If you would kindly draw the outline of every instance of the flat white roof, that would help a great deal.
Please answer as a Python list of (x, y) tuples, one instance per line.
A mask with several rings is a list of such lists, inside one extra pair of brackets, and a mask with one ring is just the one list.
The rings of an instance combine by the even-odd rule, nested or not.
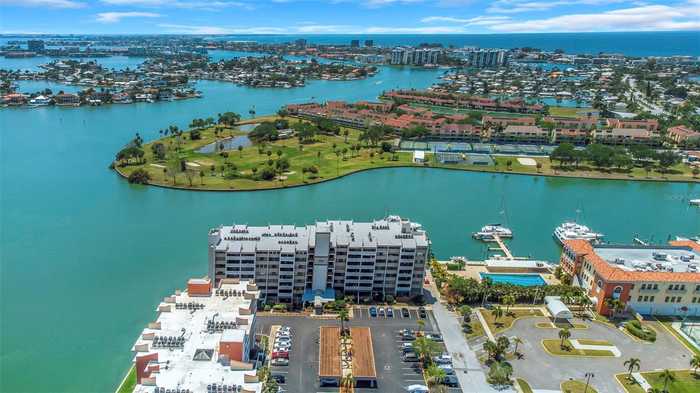
[[(259, 295), (258, 291), (248, 291), (248, 281), (232, 282), (224, 280), (218, 289), (234, 291), (236, 295), (231, 296), (229, 291), (224, 296), (213, 289), (211, 296), (191, 296), (185, 291), (166, 298), (158, 306), (158, 316), (155, 323), (144, 329), (132, 349), (135, 353), (135, 358), (142, 355), (158, 353), (159, 371), (151, 374), (151, 378), (155, 378), (155, 386), (137, 385), (134, 392), (139, 393), (154, 393), (157, 387), (169, 389), (187, 389), (191, 392), (207, 392), (207, 385), (213, 384), (238, 385), (249, 391), (261, 392), (261, 383), (245, 383), (245, 374), (255, 375), (255, 370), (240, 371), (219, 362), (219, 342), (224, 341), (243, 342), (250, 333), (255, 315), (243, 315), (241, 309), (252, 309)], [(154, 336), (161, 337), (184, 338), (182, 345), (178, 347), (154, 346)], [(227, 324), (220, 329), (209, 329), (208, 322), (212, 321)], [(184, 306), (176, 307), (176, 303)], [(192, 304), (197, 307), (187, 307)]]

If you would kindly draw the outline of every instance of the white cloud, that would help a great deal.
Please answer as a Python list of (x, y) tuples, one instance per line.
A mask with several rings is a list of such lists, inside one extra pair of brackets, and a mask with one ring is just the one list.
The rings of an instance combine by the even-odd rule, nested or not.
[(432, 16), (421, 19), (421, 22), (426, 23), (440, 22), (453, 23), (463, 24), (468, 25), (478, 25), (486, 26), (501, 23), (505, 21), (509, 21), (511, 18), (508, 16), (481, 16), (467, 19), (463, 18), (448, 17), (440, 16)]
[(13, 5), (31, 7), (38, 7), (61, 8), (81, 8), (85, 6), (85, 3), (80, 2), (71, 0), (0, 0), (0, 4), (5, 5)]
[(487, 8), (487, 12), (496, 13), (519, 13), (543, 11), (562, 6), (580, 5), (591, 6), (595, 5), (619, 3), (627, 2), (630, 0), (563, 0), (541, 1), (517, 0), (499, 0), (494, 2)]
[(242, 28), (202, 25), (193, 25), (171, 24), (164, 23), (157, 26), (164, 29), (169, 33), (191, 34), (206, 35), (229, 34), (283, 34), (288, 32), (286, 29), (274, 27), (248, 27)]
[(674, 6), (660, 5), (652, 5), (614, 10), (600, 13), (563, 15), (549, 18), (507, 22), (489, 26), (492, 30), (504, 32), (571, 32), (594, 31), (643, 31), (666, 30), (685, 30), (700, 29), (700, 2), (693, 1), (683, 4)]
[(146, 12), (105, 12), (97, 14), (97, 21), (103, 23), (115, 23), (120, 21), (124, 18), (156, 18), (162, 16), (158, 13)]
[(216, 0), (211, 1), (201, 0), (101, 0), (102, 3), (113, 5), (121, 5), (136, 6), (156, 8), (164, 8), (166, 7), (188, 9), (211, 10), (218, 10), (224, 8), (233, 8), (254, 9), (253, 5), (245, 2)]

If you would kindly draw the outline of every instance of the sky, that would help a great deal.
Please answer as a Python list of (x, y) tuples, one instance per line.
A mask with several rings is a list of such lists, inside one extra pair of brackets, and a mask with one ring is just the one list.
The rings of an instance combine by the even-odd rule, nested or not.
[(0, 34), (130, 34), (153, 33), (219, 34), (407, 34), (512, 33), (647, 31), (700, 30), (700, 0), (631, 1), (625, 0), (502, 0), (490, 1), (468, 0), (200, 0), (0, 0)]

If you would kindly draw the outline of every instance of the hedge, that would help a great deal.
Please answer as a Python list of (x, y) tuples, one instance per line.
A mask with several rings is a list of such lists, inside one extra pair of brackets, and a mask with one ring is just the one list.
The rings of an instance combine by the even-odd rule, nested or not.
[(644, 328), (638, 320), (634, 320), (625, 324), (626, 330), (631, 334), (637, 337), (646, 341), (655, 342), (656, 340), (656, 332), (653, 330), (648, 328)]

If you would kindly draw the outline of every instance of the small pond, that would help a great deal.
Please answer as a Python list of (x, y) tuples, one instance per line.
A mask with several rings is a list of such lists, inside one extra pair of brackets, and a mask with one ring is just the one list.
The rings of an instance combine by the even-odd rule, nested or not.
[(238, 149), (239, 146), (246, 147), (252, 144), (251, 140), (247, 136), (237, 136), (229, 138), (208, 144), (196, 150), (197, 153), (209, 154), (217, 152), (226, 151), (230, 151)]

